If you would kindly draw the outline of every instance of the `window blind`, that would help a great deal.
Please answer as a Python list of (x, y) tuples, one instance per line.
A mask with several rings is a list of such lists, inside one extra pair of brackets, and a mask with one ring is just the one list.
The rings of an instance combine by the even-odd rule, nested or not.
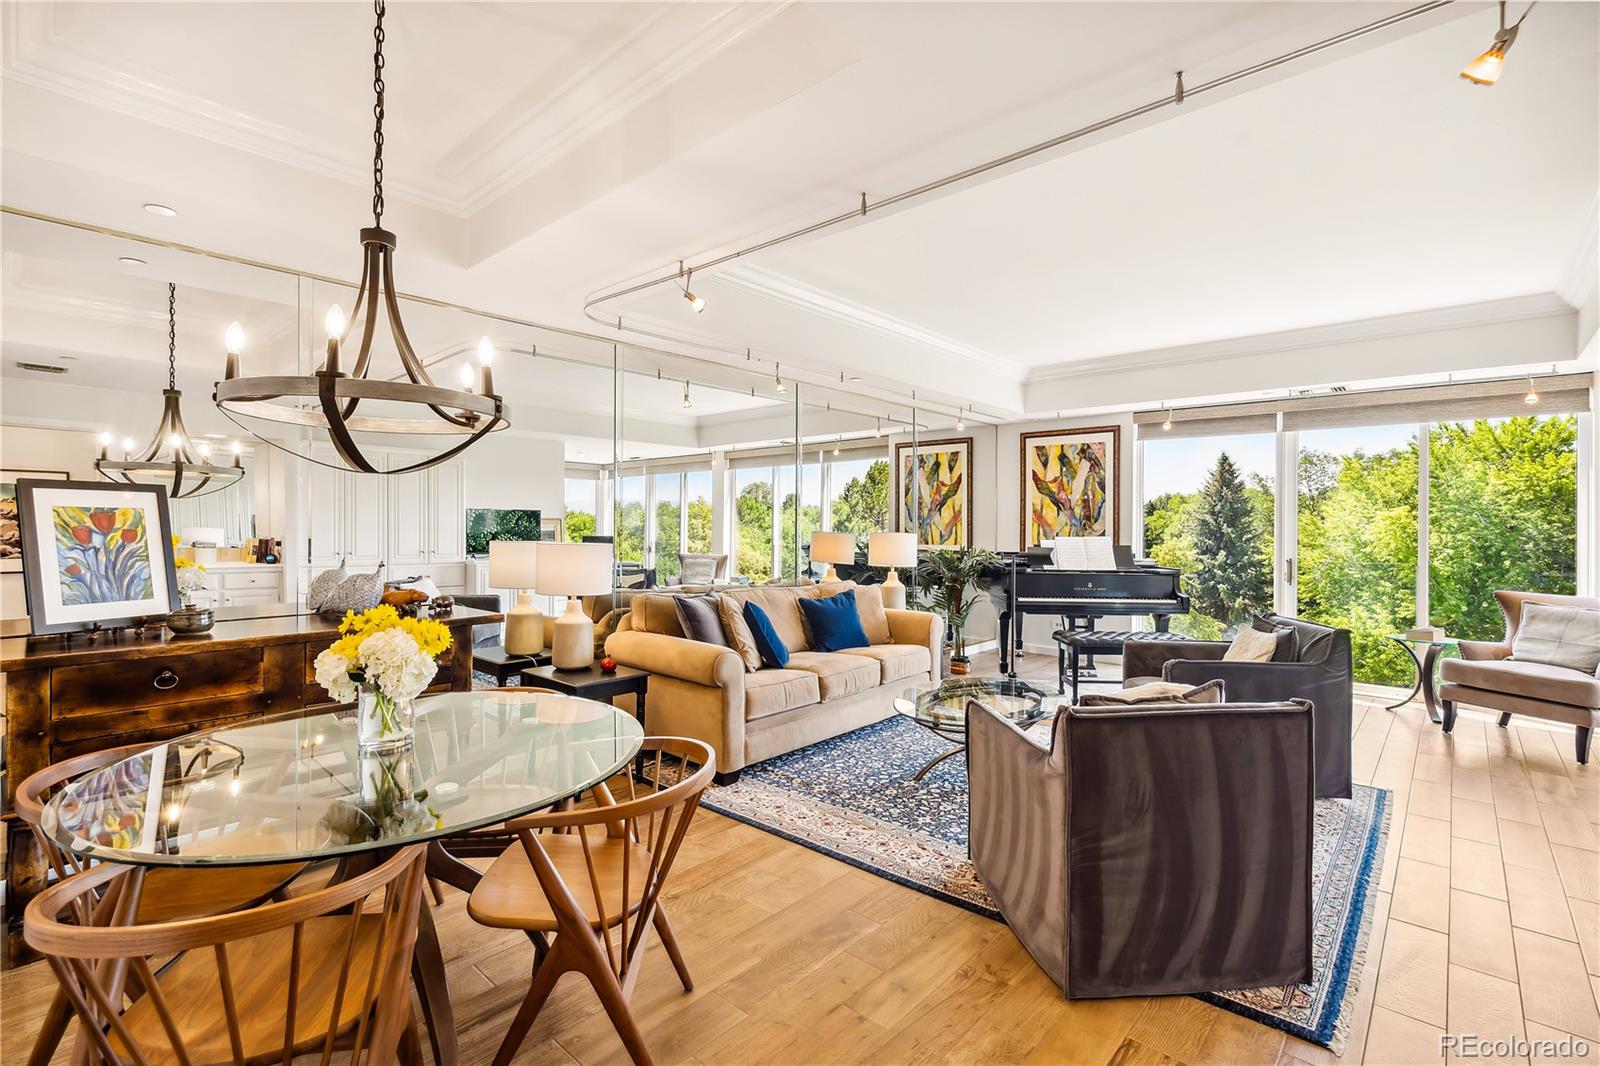
[[(1282, 413), (1284, 430), (1307, 430), (1589, 412), (1594, 379), (1592, 372), (1538, 376), (1532, 382), (1539, 401), (1535, 405), (1524, 402), (1530, 386), (1526, 377), (1338, 393), (1231, 404), (1135, 412), (1134, 421), (1140, 436), (1149, 439), (1215, 436), (1275, 431), (1278, 413)], [(1161, 427), (1170, 418), (1171, 430)]]

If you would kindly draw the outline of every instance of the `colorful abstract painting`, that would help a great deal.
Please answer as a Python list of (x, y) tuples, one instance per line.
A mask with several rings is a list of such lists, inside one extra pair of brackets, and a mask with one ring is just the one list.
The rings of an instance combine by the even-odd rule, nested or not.
[(124, 625), (169, 613), (179, 606), (171, 537), (171, 524), (165, 492), (159, 486), (23, 479), (16, 486), (23, 551), (24, 587), (33, 634), (66, 632), (87, 627)]
[(927, 548), (962, 548), (970, 545), (972, 537), (972, 480), (971, 473), (972, 437), (918, 442), (914, 465), (912, 444), (898, 444), (897, 530), (917, 530), (919, 546)]
[(52, 508), (56, 556), (62, 603), (66, 605), (102, 604), (149, 599), (153, 593), (148, 526), (143, 508), (82, 507), (60, 506)]
[(1115, 426), (1046, 431), (1021, 435), (1022, 516), (1022, 549), (1040, 545), (1064, 537), (1117, 537), (1117, 464), (1119, 460), (1119, 429)]

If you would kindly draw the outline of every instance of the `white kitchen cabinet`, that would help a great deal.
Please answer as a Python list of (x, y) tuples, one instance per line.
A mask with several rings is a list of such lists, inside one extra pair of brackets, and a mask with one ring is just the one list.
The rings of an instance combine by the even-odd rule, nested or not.
[[(308, 561), (322, 569), (335, 565), (339, 557), (348, 553), (343, 539), (347, 523), (344, 516), (340, 472), (312, 462), (307, 477)], [(314, 453), (319, 460), (325, 458), (321, 453)]]
[(465, 560), (464, 471), (461, 462), (451, 462), (432, 468), (428, 473), (431, 477), (431, 497), (430, 510), (433, 525), (429, 556), (431, 562), (452, 562)]
[[(413, 567), (427, 563), (430, 558), (429, 533), (435, 522), (428, 494), (429, 470), (384, 477), (388, 491), (388, 542), (386, 558), (391, 567)], [(398, 570), (391, 570), (391, 574), (398, 574)]]
[[(363, 474), (312, 464), (307, 480), (308, 558), (312, 574), (335, 565), (342, 556), (350, 572), (366, 572), (381, 562), (387, 564), (385, 578), (392, 579), (426, 573), (442, 564), (461, 563), (465, 558), (464, 470), (460, 459), (421, 471), (396, 475)], [(392, 469), (416, 461), (416, 454), (398, 450), (367, 453), (375, 463)], [(319, 447), (312, 452), (315, 459), (338, 466), (339, 461), (333, 450)]]

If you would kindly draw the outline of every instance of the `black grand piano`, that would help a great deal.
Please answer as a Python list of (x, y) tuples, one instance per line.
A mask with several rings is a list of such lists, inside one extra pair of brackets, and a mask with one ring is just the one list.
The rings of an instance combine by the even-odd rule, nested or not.
[(1063, 569), (1052, 566), (1049, 548), (999, 553), (999, 561), (986, 569), (980, 580), (995, 607), (999, 620), (1000, 672), (1010, 673), (1013, 657), (1022, 647), (1021, 617), (1032, 614), (1063, 618), (1063, 630), (1094, 630), (1098, 619), (1105, 616), (1151, 615), (1157, 631), (1166, 632), (1172, 615), (1189, 613), (1191, 599), (1180, 590), (1179, 570), (1135, 561), (1128, 546), (1117, 545), (1114, 550), (1116, 569)]

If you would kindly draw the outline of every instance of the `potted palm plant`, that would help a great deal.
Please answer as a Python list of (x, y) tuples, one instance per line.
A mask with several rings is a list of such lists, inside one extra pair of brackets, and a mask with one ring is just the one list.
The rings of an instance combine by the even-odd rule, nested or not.
[(996, 562), (998, 557), (989, 549), (965, 548), (930, 550), (922, 553), (913, 578), (911, 594), (915, 607), (930, 610), (944, 618), (947, 624), (947, 648), (950, 655), (949, 674), (966, 675), (971, 667), (965, 648), (965, 628), (975, 602), (976, 583), (985, 567)]

